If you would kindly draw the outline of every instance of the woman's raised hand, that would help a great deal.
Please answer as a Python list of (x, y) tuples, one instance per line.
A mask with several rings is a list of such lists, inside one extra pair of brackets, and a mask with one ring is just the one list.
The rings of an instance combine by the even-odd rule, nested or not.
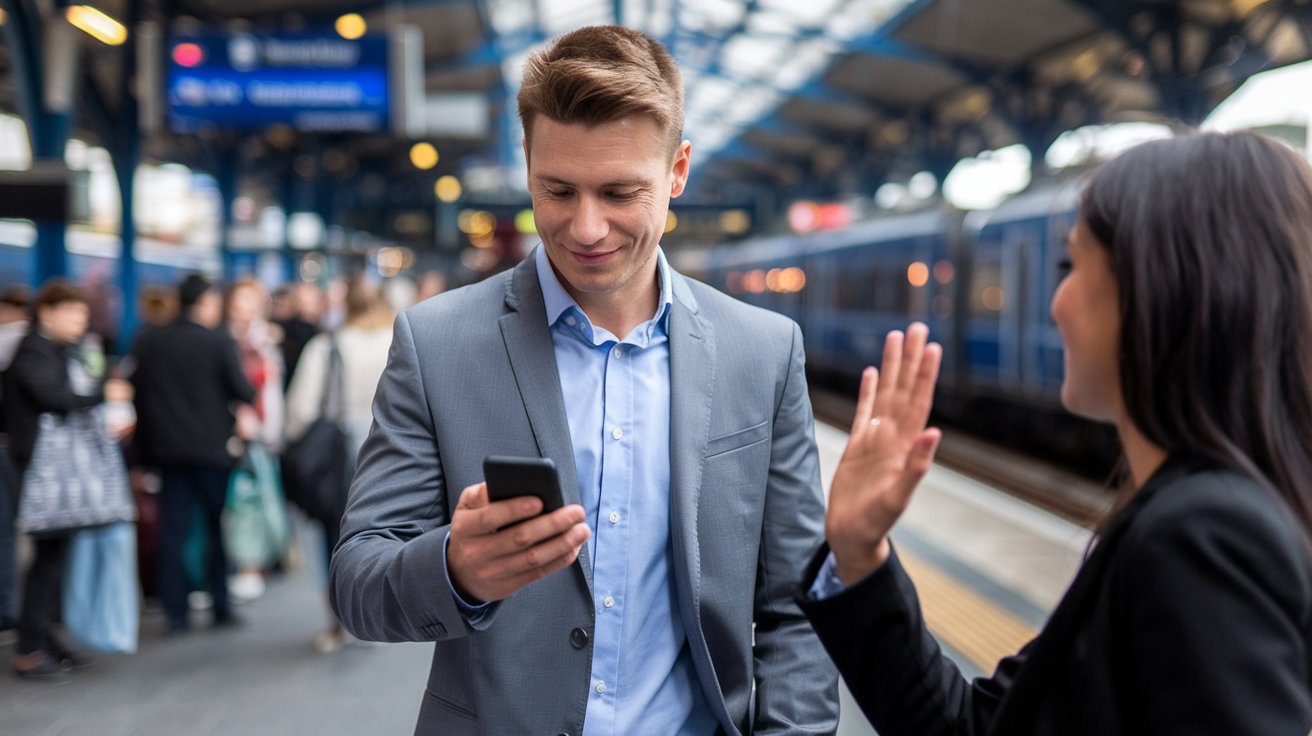
[(889, 557), (888, 533), (909, 503), (914, 488), (929, 469), (941, 435), (938, 429), (926, 429), (942, 354), (940, 345), (928, 342), (928, 327), (914, 322), (904, 334), (895, 330), (886, 337), (882, 372), (870, 366), (864, 370), (852, 432), (833, 480), (826, 519), (826, 537), (836, 562), (839, 579), (850, 586), (878, 568)]

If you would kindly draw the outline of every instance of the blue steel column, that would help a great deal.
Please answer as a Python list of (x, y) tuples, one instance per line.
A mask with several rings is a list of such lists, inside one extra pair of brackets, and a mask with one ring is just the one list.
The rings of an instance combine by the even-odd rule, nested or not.
[(281, 199), (285, 217), (280, 251), (282, 259), (284, 281), (289, 282), (297, 280), (299, 276), (297, 266), (297, 255), (293, 250), (289, 239), (291, 220), (293, 214), (296, 210), (298, 176), (295, 170), (296, 149), (294, 147), (287, 155), (286, 167), (282, 173), (281, 188)]
[[(9, 17), (3, 28), (17, 89), (20, 111), (26, 123), (34, 158), (52, 158), (62, 163), (69, 132), (71, 115), (69, 111), (53, 112), (46, 109), (43, 96), (45, 69), (41, 54), (41, 19), (38, 9), (21, 0), (0, 0), (0, 5)], [(65, 223), (61, 221), (37, 221), (37, 236), (30, 281), (35, 287), (50, 277), (69, 275), (65, 242)]]
[(136, 32), (141, 0), (130, 0), (125, 9), (125, 25), (132, 30), (122, 50), (123, 65), (118, 92), (119, 107), (115, 125), (116, 138), (113, 157), (121, 201), (121, 247), (118, 272), (118, 283), (122, 304), (122, 312), (118, 331), (119, 351), (125, 355), (131, 348), (138, 324), (138, 266), (135, 250), (136, 237), (134, 200), (135, 176), (140, 157), (141, 137), (139, 126), (139, 101), (134, 84), (137, 72)]
[(231, 234), (233, 223), (233, 205), (236, 197), (241, 169), (240, 150), (240, 140), (230, 147), (227, 145), (230, 141), (226, 139), (220, 144), (214, 173), (220, 197), (220, 217), (219, 252), (223, 270), (223, 280), (230, 283), (236, 278), (236, 264), (232, 251)]

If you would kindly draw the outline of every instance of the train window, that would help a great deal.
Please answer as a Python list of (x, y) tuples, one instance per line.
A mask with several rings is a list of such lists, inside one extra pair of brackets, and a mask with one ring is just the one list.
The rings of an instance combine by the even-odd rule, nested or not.
[(872, 305), (872, 300), (879, 287), (875, 274), (870, 268), (859, 266), (844, 268), (838, 273), (834, 295), (835, 307), (841, 311), (868, 311)]
[(1005, 294), (1002, 287), (1002, 267), (1000, 262), (977, 261), (973, 266), (971, 277), (970, 298), (969, 302), (971, 317), (981, 317), (996, 318), (1005, 306)]

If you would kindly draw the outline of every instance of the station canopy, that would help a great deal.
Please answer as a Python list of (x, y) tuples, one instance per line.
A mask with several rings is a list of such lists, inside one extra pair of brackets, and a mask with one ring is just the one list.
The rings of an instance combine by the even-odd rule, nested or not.
[[(694, 145), (694, 197), (740, 196), (760, 189), (821, 195), (870, 190), (891, 176), (927, 169), (940, 177), (962, 158), (1019, 142), (1040, 151), (1069, 129), (1100, 122), (1168, 119), (1195, 125), (1246, 78), (1258, 72), (1312, 56), (1312, 4), (1298, 0), (540, 0), (103, 0), (95, 6), (126, 21), (155, 21), (167, 28), (331, 29), (344, 14), (357, 14), (371, 32), (403, 24), (417, 28), (421, 37), (426, 126), (406, 136), (391, 132), (322, 135), (278, 127), (243, 138), (247, 157), (276, 173), (285, 158), (308, 157), (346, 183), (369, 173), (380, 176), (402, 197), (431, 197), (433, 175), (456, 173), (474, 190), (510, 192), (522, 186), (522, 156), (514, 99), (524, 59), (532, 49), (557, 34), (586, 25), (618, 22), (647, 32), (672, 50), (685, 76), (685, 134)], [(164, 132), (148, 141), (147, 153), (162, 159), (181, 156), (204, 169), (227, 149), (201, 137)], [(123, 61), (107, 46), (90, 51), (86, 74), (101, 91), (111, 117)], [(434, 144), (442, 162), (417, 175), (406, 153), (417, 140)], [(37, 0), (11, 0), (11, 5), (36, 8)]]

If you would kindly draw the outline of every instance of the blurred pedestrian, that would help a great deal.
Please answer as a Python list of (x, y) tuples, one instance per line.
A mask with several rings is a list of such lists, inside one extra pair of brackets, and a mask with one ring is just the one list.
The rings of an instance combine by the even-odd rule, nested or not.
[(189, 629), (187, 586), (182, 550), (198, 506), (203, 513), (209, 554), (207, 577), (215, 625), (231, 625), (238, 622), (230, 607), (227, 585), (228, 566), (220, 522), (228, 487), (228, 474), (241, 450), (233, 447), (234, 409), (251, 403), (256, 397), (242, 370), (235, 343), (226, 332), (218, 330), (222, 314), (222, 296), (203, 278), (194, 274), (184, 279), (177, 290), (181, 315), (175, 323), (143, 333), (137, 345), (133, 378), (137, 419), (136, 437), (143, 460), (161, 470), (158, 570), (157, 587), (171, 632)]
[[(59, 278), (44, 285), (34, 300), (34, 326), (20, 343), (4, 375), (4, 427), (10, 441), (9, 452), (21, 480), (31, 460), (41, 432), (39, 419), (43, 413), (63, 415), (102, 404), (103, 388), (98, 380), (79, 381), (84, 385), (74, 386), (72, 375), (79, 342), (87, 332), (90, 310), (82, 290)], [(14, 671), (21, 677), (48, 680), (62, 680), (64, 671), (88, 662), (51, 630), (60, 610), (61, 583), (73, 529), (62, 529), (33, 535), (35, 553), (24, 580)]]
[[(255, 399), (250, 408), (240, 409), (237, 419), (242, 435), (263, 446), (255, 452), (276, 455), (282, 448), (285, 408), (282, 354), (278, 344), (283, 338), (280, 328), (270, 321), (271, 303), (263, 286), (257, 279), (249, 278), (234, 283), (227, 290), (224, 301), (224, 326), (236, 342), (242, 368), (255, 393)], [(231, 581), (231, 592), (239, 603), (260, 598), (265, 592), (264, 568), (278, 560), (267, 558), (274, 552), (251, 538), (253, 554), (245, 557), (262, 559), (235, 559), (239, 569)], [(267, 466), (262, 463), (244, 462), (252, 458), (243, 458), (244, 466), (249, 468), (252, 474)], [(259, 481), (267, 485), (275, 480), (266, 474)]]
[(310, 340), (319, 333), (325, 307), (325, 296), (314, 283), (298, 282), (286, 288), (287, 314), (280, 318), (273, 316), (282, 333), (281, 346), (284, 369), (284, 389), (290, 384), (291, 378), (294, 374), (303, 351)]
[(1037, 638), (999, 664), (992, 677), (967, 682), (925, 629), (915, 591), (887, 537), (933, 457), (940, 433), (925, 426), (941, 353), (922, 324), (887, 339), (882, 372), (867, 369), (849, 442), (834, 478), (826, 524), (829, 551), (817, 555), (807, 578), (807, 612), (865, 714), (882, 736), (954, 734), (1244, 734), (1248, 736), (1307, 734), (1312, 721), (1312, 300), (1312, 167), (1286, 145), (1251, 133), (1197, 135), (1143, 144), (1105, 165), (1089, 181), (1067, 241), (1070, 268), (1050, 306), (1066, 350), (1062, 403), (1076, 414), (1116, 425), (1127, 470), (1120, 496), (1076, 578)]
[[(287, 396), (287, 435), (289, 443), (302, 436), (314, 421), (320, 418), (329, 392), (336, 392), (340, 415), (335, 417), (347, 438), (348, 475), (353, 472), (356, 455), (370, 428), (374, 393), (387, 361), (394, 315), (378, 289), (360, 276), (349, 281), (346, 297), (346, 323), (335, 332), (318, 334), (307, 345)], [(341, 514), (346, 502), (344, 493), (334, 511), (317, 520), (323, 529), (325, 587), (331, 553), (338, 540)], [(316, 650), (327, 653), (339, 649), (346, 636), (342, 626), (324, 600), (330, 626), (316, 636), (313, 643)], [(328, 385), (335, 374), (338, 385)], [(334, 360), (338, 361), (336, 371), (331, 367)]]
[[(19, 482), (9, 456), (7, 435), (0, 424), (0, 631), (10, 631), (16, 623), (18, 610), (18, 588), (15, 517), (19, 493)], [(22, 339), (28, 331), (29, 290), (25, 287), (16, 285), (8, 287), (0, 297), (0, 374), (7, 369)], [(0, 388), (0, 401), (3, 401), (3, 394)]]

